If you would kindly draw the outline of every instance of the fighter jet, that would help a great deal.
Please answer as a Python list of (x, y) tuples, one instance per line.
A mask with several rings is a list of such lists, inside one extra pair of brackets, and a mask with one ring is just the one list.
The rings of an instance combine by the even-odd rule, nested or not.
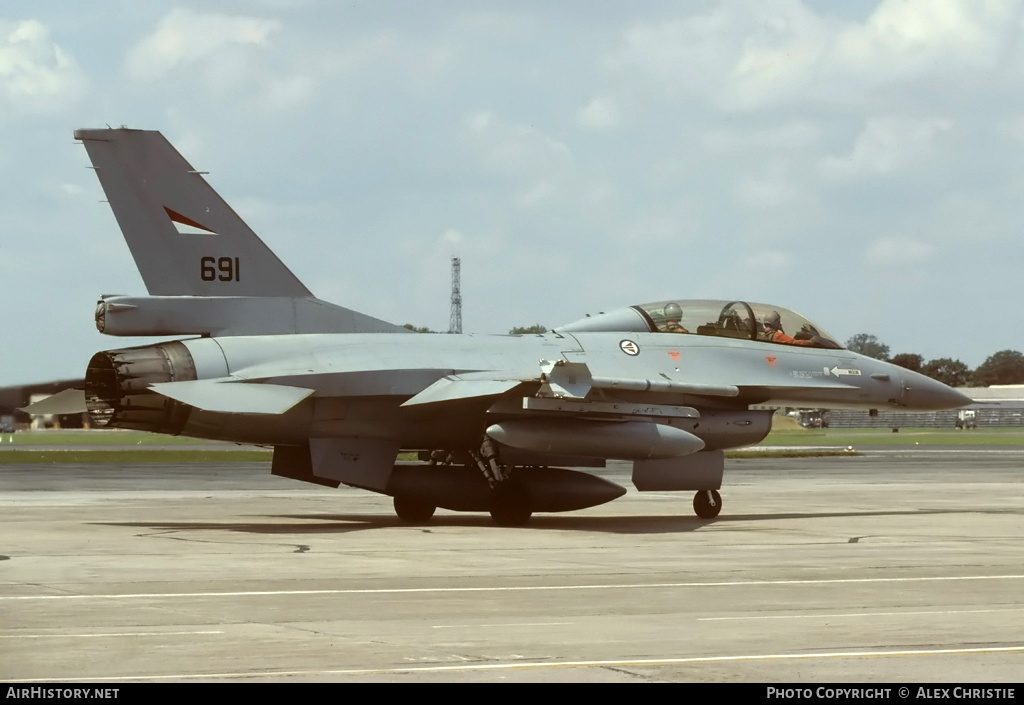
[(401, 520), (425, 523), (437, 509), (489, 512), (499, 525), (520, 526), (535, 512), (563, 512), (594, 506), (620, 497), (626, 489), (586, 471), (613, 459), (632, 461), (632, 482), (638, 491), (692, 491), (695, 514), (709, 520), (720, 513), (725, 450), (759, 442), (770, 432), (772, 412), (754, 406), (924, 410), (952, 409), (972, 402), (967, 396), (923, 375), (846, 350), (818, 326), (784, 307), (751, 302), (671, 299), (621, 308), (532, 335), (425, 335), (316, 299), (159, 132), (124, 129), (80, 129), (74, 135), (82, 141), (147, 288), (149, 296), (102, 296), (95, 317), (99, 331), (116, 336), (185, 335), (183, 340), (98, 352), (87, 364), (83, 400), (94, 425), (273, 446), (272, 474), (335, 488), (341, 484), (390, 495)]

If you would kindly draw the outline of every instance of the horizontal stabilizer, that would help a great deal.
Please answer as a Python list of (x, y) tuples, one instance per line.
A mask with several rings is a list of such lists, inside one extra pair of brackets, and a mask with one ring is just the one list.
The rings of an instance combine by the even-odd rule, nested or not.
[(20, 410), (31, 415), (54, 415), (83, 413), (87, 412), (84, 389), (66, 389), (60, 392), (22, 408)]
[(150, 385), (150, 389), (162, 395), (203, 410), (224, 413), (279, 414), (283, 414), (315, 391), (311, 389), (271, 384), (246, 383), (228, 380), (194, 380), (188, 381), (159, 383)]

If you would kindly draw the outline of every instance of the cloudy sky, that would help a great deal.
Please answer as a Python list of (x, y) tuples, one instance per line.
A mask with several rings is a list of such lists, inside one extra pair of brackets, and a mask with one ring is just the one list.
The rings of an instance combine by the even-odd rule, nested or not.
[(65, 2), (6, 0), (0, 7), (0, 274), (6, 302), (0, 347), (0, 385), (81, 376), (91, 353), (136, 342), (99, 335), (91, 319), (98, 294), (146, 292), (73, 129), (121, 125), (162, 131), (317, 296), (384, 319), (445, 330), (449, 321), (450, 257), (461, 256), (464, 330), (502, 334), (515, 325), (557, 325), (623, 305), (670, 298), (725, 298), (777, 303), (805, 314), (842, 342), (860, 332), (875, 334), (895, 352), (957, 358), (974, 368), (995, 350), (1024, 348), (1024, 238), (1024, 3), (1010, 0), (753, 0), (749, 2), (349, 1)]

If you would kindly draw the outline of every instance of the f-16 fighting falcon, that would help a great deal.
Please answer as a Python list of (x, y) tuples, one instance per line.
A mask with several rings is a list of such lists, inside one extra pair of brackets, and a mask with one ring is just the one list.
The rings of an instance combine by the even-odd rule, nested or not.
[[(123, 129), (77, 129), (150, 295), (102, 296), (95, 311), (98, 330), (113, 336), (187, 335), (182, 340), (99, 352), (89, 361), (79, 402), (95, 425), (273, 446), (272, 474), (333, 487), (343, 484), (389, 495), (401, 520), (425, 523), (439, 507), (459, 511), (488, 511), (499, 525), (522, 525), (534, 512), (563, 512), (594, 506), (622, 496), (626, 488), (575, 468), (601, 468), (607, 459), (632, 460), (632, 482), (639, 491), (691, 491), (696, 515), (712, 519), (720, 513), (725, 449), (754, 444), (769, 434), (772, 411), (751, 408), (764, 405), (867, 409), (939, 410), (970, 404), (967, 396), (926, 376), (846, 350), (818, 326), (784, 307), (751, 302), (672, 299), (624, 307), (531, 335), (424, 335), (315, 298), (159, 132)], [(419, 461), (396, 462), (400, 452)]]

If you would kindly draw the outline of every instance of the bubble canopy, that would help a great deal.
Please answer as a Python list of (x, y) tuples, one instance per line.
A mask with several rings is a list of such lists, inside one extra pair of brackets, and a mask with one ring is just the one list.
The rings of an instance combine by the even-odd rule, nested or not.
[[(808, 319), (788, 309), (774, 305), (741, 301), (672, 299), (633, 306), (588, 317), (561, 327), (560, 332), (658, 332), (670, 334), (689, 334), (765, 342), (771, 344), (794, 344), (810, 347), (837, 349), (843, 348), (837, 341)], [(766, 331), (765, 322), (771, 323), (777, 319), (782, 336), (772, 335), (772, 329)], [(783, 342), (786, 338), (793, 342)]]

